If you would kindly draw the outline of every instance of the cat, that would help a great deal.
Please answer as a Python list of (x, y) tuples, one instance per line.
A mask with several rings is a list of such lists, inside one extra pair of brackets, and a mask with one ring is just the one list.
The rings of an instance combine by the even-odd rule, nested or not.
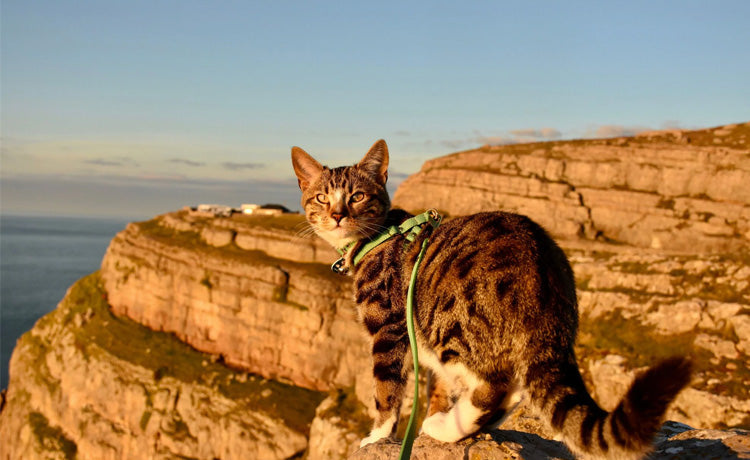
[(526, 391), (531, 405), (577, 456), (596, 458), (640, 458), (648, 452), (670, 402), (690, 381), (691, 363), (686, 357), (672, 357), (639, 374), (618, 406), (609, 413), (599, 407), (586, 390), (573, 349), (578, 326), (578, 312), (573, 271), (565, 255), (544, 229), (527, 217), (505, 212), (487, 212), (455, 218), (434, 229), (428, 225), (412, 243), (399, 234), (380, 244), (355, 265), (353, 257), (361, 247), (390, 225), (397, 225), (412, 216), (403, 210), (391, 209), (386, 186), (389, 159), (386, 141), (378, 140), (356, 166), (326, 168), (299, 147), (292, 148), (292, 162), (302, 194), (301, 202), (313, 231), (335, 248), (343, 249), (345, 270), (353, 277), (358, 314), (371, 339), (377, 415), (370, 435), (361, 441), (362, 446), (395, 434), (408, 368), (404, 361), (410, 359), (405, 312), (405, 300), (412, 269), (424, 238), (430, 239), (418, 272), (414, 309), (419, 362), (431, 369), (435, 382), (422, 432), (439, 441), (456, 442), (486, 427), (498, 426)]

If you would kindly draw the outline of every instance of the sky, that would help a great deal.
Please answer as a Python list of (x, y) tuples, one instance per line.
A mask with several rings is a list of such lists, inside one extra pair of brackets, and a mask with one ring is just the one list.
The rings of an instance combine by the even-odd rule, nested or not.
[(298, 145), (329, 166), (355, 164), (377, 139), (384, 138), (390, 147), (390, 190), (430, 158), (489, 144), (612, 136), (662, 128), (700, 128), (750, 120), (750, 1), (420, 1), (338, 2), (163, 0), (3, 0), (1, 4), (1, 106), (0, 212), (7, 214), (111, 216), (142, 219), (197, 203), (279, 203), (299, 211), (299, 192), (290, 162), (290, 147)]

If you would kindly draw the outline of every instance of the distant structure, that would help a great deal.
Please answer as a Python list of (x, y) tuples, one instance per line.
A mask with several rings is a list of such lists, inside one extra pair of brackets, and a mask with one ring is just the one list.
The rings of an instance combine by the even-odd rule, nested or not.
[(196, 207), (185, 207), (190, 213), (202, 216), (213, 217), (231, 217), (233, 213), (241, 213), (247, 215), (279, 215), (292, 212), (289, 209), (281, 205), (275, 204), (257, 205), (259, 204), (242, 204), (239, 210), (230, 206), (215, 204), (200, 204)]
[(256, 215), (278, 215), (291, 212), (287, 208), (281, 205), (275, 204), (267, 204), (262, 206), (255, 204), (241, 204), (241, 211), (243, 214)]
[(215, 217), (230, 217), (234, 211), (232, 207), (224, 205), (212, 204), (199, 204), (196, 209), (197, 213), (211, 215)]

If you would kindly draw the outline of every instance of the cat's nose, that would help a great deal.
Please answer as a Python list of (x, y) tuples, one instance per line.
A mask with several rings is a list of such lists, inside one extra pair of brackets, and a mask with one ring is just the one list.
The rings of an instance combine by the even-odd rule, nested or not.
[(337, 223), (341, 223), (339, 222), (344, 218), (344, 214), (342, 213), (332, 213), (331, 216)]

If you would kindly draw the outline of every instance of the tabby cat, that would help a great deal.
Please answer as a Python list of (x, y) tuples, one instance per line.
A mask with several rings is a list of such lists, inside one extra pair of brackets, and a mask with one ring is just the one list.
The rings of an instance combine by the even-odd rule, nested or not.
[(302, 194), (302, 204), (309, 222), (318, 235), (336, 248), (346, 248), (344, 264), (353, 277), (359, 317), (372, 338), (373, 373), (375, 382), (375, 405), (378, 412), (373, 429), (361, 446), (395, 434), (410, 358), (405, 312), (405, 300), (412, 269), (423, 239), (430, 238), (417, 278), (414, 312), (419, 361), (431, 369), (436, 382), (421, 432), (445, 443), (459, 441), (486, 426), (497, 426), (520, 399), (521, 391), (527, 392), (532, 406), (577, 455), (596, 458), (638, 458), (647, 453), (669, 403), (690, 380), (690, 362), (680, 356), (663, 361), (638, 376), (619, 405), (610, 414), (598, 406), (588, 392), (581, 377), (573, 348), (578, 326), (578, 317), (574, 275), (565, 254), (541, 227), (525, 216), (502, 212), (488, 212), (456, 218), (433, 229), (429, 226), (411, 243), (402, 235), (394, 236), (367, 254), (355, 267), (353, 257), (361, 247), (387, 227), (401, 223), (412, 215), (400, 210), (392, 210), (386, 189), (388, 154), (386, 143), (379, 139), (356, 166), (325, 168), (298, 146), (292, 149), (292, 161)]

